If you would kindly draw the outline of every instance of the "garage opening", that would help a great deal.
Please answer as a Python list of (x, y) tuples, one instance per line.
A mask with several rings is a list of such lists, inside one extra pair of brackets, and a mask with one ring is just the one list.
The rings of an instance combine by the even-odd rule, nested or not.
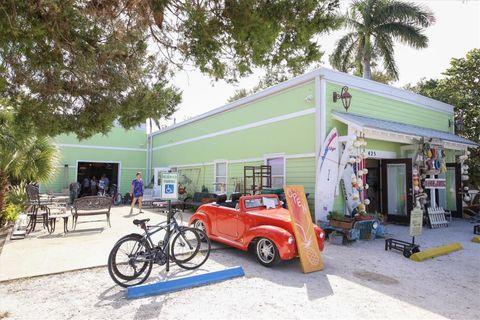
[[(115, 183), (118, 187), (119, 175), (119, 163), (105, 162), (78, 162), (77, 171), (77, 180), (82, 186), (82, 190), (81, 195), (95, 195), (98, 191), (98, 182), (101, 178), (104, 173), (109, 180), (109, 188)], [(97, 187), (88, 191), (84, 190), (83, 183), (86, 178), (91, 180), (95, 177), (97, 181), (96, 185)]]

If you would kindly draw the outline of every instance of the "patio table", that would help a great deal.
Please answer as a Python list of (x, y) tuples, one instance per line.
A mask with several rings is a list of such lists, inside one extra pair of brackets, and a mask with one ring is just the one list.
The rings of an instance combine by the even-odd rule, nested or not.
[(64, 234), (68, 233), (68, 218), (72, 215), (71, 212), (68, 212), (66, 207), (50, 207), (49, 210), (48, 216), (48, 220), (47, 231), (51, 234), (55, 231), (56, 221), (56, 219), (62, 218), (64, 223)]
[(69, 200), (70, 200), (69, 196), (55, 196), (51, 198), (51, 202), (59, 204), (68, 204)]

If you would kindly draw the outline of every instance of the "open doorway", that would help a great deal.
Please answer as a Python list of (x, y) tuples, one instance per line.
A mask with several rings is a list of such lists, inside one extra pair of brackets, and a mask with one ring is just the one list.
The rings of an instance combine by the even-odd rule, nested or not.
[(366, 159), (366, 167), (368, 170), (368, 174), (366, 177), (366, 182), (369, 187), (366, 191), (366, 197), (370, 200), (370, 204), (368, 205), (367, 210), (370, 213), (382, 213), (382, 206), (381, 199), (382, 201), (381, 192), (381, 179), (380, 160), (376, 159)]
[[(96, 194), (96, 190), (90, 191), (85, 191), (84, 184), (84, 180), (87, 178), (91, 180), (95, 177), (97, 181), (101, 179), (102, 175), (105, 174), (109, 181), (109, 188), (114, 184), (119, 188), (119, 163), (111, 162), (99, 162), (79, 161), (77, 164), (77, 181), (81, 184), (82, 188), (81, 195), (92, 195)], [(98, 187), (98, 181), (97, 184)]]

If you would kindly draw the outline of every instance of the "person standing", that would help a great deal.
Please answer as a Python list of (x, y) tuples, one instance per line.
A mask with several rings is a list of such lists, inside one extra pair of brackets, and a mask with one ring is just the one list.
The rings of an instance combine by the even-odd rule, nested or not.
[(109, 186), (109, 180), (107, 176), (105, 175), (107, 174), (103, 174), (101, 178), (101, 181), (103, 181), (103, 186), (106, 194), (108, 192)]
[(80, 184), (76, 181), (74, 182), (73, 182), (69, 185), (70, 197), (70, 204), (73, 204), (75, 200), (78, 196), (80, 188)]
[(86, 196), (90, 195), (90, 181), (89, 177), (85, 177), (83, 180), (82, 185), (82, 196)]
[(132, 214), (134, 206), (138, 199), (139, 210), (139, 213), (143, 213), (142, 208), (143, 188), (143, 181), (141, 178), (141, 172), (137, 172), (136, 175), (136, 179), (132, 180), (130, 196), (132, 197), (132, 200), (130, 214)]
[(97, 188), (98, 182), (96, 178), (96, 176), (93, 176), (90, 183), (91, 189), (91, 194), (92, 196), (96, 196), (97, 194)]

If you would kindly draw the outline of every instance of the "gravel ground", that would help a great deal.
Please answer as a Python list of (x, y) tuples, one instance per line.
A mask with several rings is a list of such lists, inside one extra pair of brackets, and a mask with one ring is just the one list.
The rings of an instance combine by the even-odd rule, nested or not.
[[(400, 253), (383, 251), (384, 241), (380, 239), (373, 241), (362, 241), (346, 246), (327, 245), (322, 255), (325, 261), (325, 270), (309, 274), (302, 274), (298, 260), (286, 262), (272, 269), (260, 266), (252, 255), (237, 250), (227, 249), (213, 251), (209, 260), (196, 274), (239, 265), (243, 267), (247, 276), (224, 282), (163, 295), (131, 300), (126, 299), (124, 290), (114, 285), (105, 267), (0, 283), (0, 313), (6, 311), (12, 319), (210, 319), (248, 318), (263, 319), (305, 318), (378, 319), (480, 319), (478, 300), (480, 293), (480, 245), (468, 242), (471, 237), (471, 225), (463, 222), (446, 229), (440, 230), (425, 230), (420, 239), (422, 246), (434, 246), (460, 240), (465, 248), (460, 251), (420, 263), (405, 259)], [(388, 229), (404, 240), (408, 234), (408, 228), (392, 226)], [(153, 282), (166, 278), (161, 268), (155, 268), (149, 280)], [(193, 274), (173, 266), (168, 277), (175, 277)]]

